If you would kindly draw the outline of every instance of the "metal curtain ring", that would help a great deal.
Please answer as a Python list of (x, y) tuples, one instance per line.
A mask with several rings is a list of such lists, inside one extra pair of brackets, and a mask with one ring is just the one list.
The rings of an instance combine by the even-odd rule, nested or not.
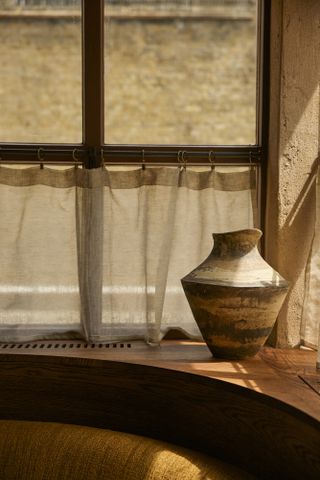
[(44, 165), (43, 166), (44, 156), (43, 149), (41, 148), (40, 147), (37, 151), (37, 157), (40, 163), (40, 169), (43, 169)]
[(145, 170), (145, 151), (146, 150), (142, 149), (142, 170)]
[(212, 151), (209, 151), (209, 161), (211, 166), (211, 170), (214, 170), (215, 164), (214, 159), (214, 155)]
[(181, 154), (181, 160), (183, 164), (183, 166), (185, 169), (187, 165), (187, 161), (186, 156), (187, 152), (186, 151), (182, 151)]
[(76, 156), (77, 149), (73, 149), (72, 152), (72, 157), (75, 162), (78, 162), (78, 158)]

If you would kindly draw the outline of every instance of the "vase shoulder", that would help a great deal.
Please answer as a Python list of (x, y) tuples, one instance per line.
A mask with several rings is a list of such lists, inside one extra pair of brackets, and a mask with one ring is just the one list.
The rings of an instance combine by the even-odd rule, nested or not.
[(257, 246), (261, 233), (259, 229), (249, 229), (233, 232), (229, 232), (222, 234), (213, 234), (214, 241), (214, 245), (210, 254), (201, 264), (181, 280), (185, 281), (204, 283), (215, 285), (238, 287), (288, 287), (288, 282), (262, 258), (258, 250)]

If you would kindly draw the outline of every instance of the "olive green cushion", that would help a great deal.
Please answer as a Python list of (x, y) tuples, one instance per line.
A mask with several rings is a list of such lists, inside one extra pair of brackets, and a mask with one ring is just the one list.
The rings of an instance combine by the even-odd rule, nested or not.
[(253, 479), (250, 475), (218, 460), (170, 444), (139, 436), (107, 430), (87, 427), (54, 423), (29, 422), (0, 420), (0, 480), (169, 480), (178, 480)]

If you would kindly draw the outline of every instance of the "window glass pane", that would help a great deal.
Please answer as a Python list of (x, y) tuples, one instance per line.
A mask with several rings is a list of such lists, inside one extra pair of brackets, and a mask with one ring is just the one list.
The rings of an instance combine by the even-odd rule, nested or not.
[(0, 126), (0, 141), (63, 143), (81, 142), (81, 29), (80, 0), (0, 0), (0, 56), (1, 60), (0, 77), (0, 103), (1, 107)]
[(105, 143), (206, 144), (256, 144), (256, 70), (257, 16), (257, 0), (106, 0), (105, 45), (106, 90), (105, 101), (106, 120)]

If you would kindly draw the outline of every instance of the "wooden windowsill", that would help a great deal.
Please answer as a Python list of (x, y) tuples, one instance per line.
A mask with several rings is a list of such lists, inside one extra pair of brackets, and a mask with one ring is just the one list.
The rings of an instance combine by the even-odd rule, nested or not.
[(309, 378), (320, 382), (320, 373), (316, 371), (316, 352), (308, 349), (276, 349), (265, 346), (255, 357), (242, 360), (234, 360), (230, 361), (214, 359), (205, 344), (200, 342), (169, 340), (163, 341), (159, 347), (151, 347), (142, 342), (134, 342), (107, 346), (99, 344), (92, 346), (80, 341), (60, 341), (46, 341), (30, 342), (21, 346), (12, 344), (3, 349), (4, 344), (0, 344), (0, 355), (32, 355), (92, 359), (136, 364), (161, 368), (208, 377), (231, 383), (263, 394), (284, 402), (296, 408), (320, 421), (320, 396), (304, 380)]

